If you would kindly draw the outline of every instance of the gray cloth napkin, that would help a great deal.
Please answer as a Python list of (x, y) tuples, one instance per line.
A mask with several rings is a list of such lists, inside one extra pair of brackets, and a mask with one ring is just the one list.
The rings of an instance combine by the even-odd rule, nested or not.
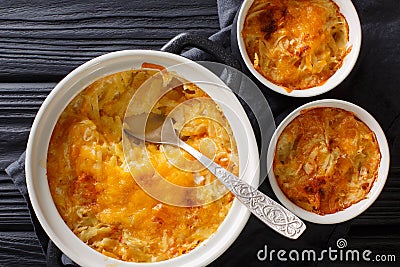
[[(348, 224), (330, 225), (318, 225), (307, 223), (307, 230), (299, 240), (294, 241), (286, 239), (278, 235), (252, 216), (242, 233), (234, 244), (220, 257), (211, 265), (216, 266), (235, 266), (241, 263), (245, 262), (247, 266), (264, 265), (256, 257), (257, 250), (263, 248), (267, 241), (269, 246), (273, 249), (287, 248), (323, 249), (345, 235), (348, 229)], [(24, 197), (28, 205), (35, 231), (42, 247), (43, 252), (46, 256), (48, 266), (77, 266), (67, 257), (51, 242), (38, 221), (33, 210), (27, 194), (25, 175), (24, 170), (25, 152), (19, 159), (8, 167), (6, 171), (19, 189)], [(242, 0), (217, 0), (220, 26), (221, 30), (208, 38), (221, 45), (229, 51), (231, 50), (231, 32), (234, 19), (238, 9), (241, 4)], [(211, 56), (197, 49), (191, 49), (182, 55), (186, 57), (198, 61), (213, 60)], [(268, 182), (264, 182), (259, 189), (271, 196), (274, 196)], [(287, 114), (283, 113), (282, 115), (277, 117), (277, 124)], [(273, 105), (274, 99), (268, 99), (269, 103)], [(271, 262), (269, 265), (280, 264)]]

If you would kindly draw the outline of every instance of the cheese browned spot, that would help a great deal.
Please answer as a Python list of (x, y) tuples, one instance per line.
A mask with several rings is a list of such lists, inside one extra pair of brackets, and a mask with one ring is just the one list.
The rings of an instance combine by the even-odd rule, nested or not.
[(299, 90), (321, 85), (337, 71), (342, 64), (344, 58), (352, 49), (347, 47), (349, 37), (348, 25), (344, 17), (339, 11), (338, 6), (330, 0), (255, 0), (247, 13), (242, 31), (242, 35), (248, 55), (253, 64), (255, 69), (267, 79), (276, 84), (285, 87), (287, 91)]
[[(187, 253), (215, 233), (230, 209), (233, 199), (232, 193), (228, 193), (216, 201), (200, 207), (177, 207), (162, 203), (146, 194), (134, 180), (151, 181), (155, 171), (172, 183), (185, 186), (196, 186), (208, 184), (216, 178), (206, 169), (195, 172), (184, 172), (167, 161), (161, 147), (150, 143), (143, 147), (133, 145), (130, 153), (136, 167), (132, 170), (135, 180), (128, 169), (122, 143), (122, 123), (129, 101), (140, 86), (157, 72), (153, 70), (132, 70), (118, 73), (99, 79), (85, 89), (74, 98), (62, 113), (53, 131), (49, 146), (47, 161), (47, 177), (53, 199), (60, 214), (71, 230), (86, 244), (105, 255), (126, 261), (141, 262), (154, 262), (169, 259)], [(178, 105), (182, 103), (183, 111), (175, 117), (175, 124), (181, 124), (181, 132), (187, 143), (198, 149), (203, 139), (212, 139), (215, 144), (215, 161), (238, 176), (238, 153), (229, 124), (217, 105), (210, 99), (208, 95), (193, 83), (185, 83), (164, 95), (151, 111), (160, 114), (167, 114)], [(177, 76), (162, 70), (163, 81), (177, 84)], [(220, 118), (219, 123), (205, 119), (189, 119), (202, 114)], [(181, 155), (180, 149), (164, 146), (164, 150), (171, 150), (169, 155)], [(196, 101), (198, 97), (211, 100), (205, 102)], [(153, 88), (145, 93), (152, 94), (158, 88)], [(145, 67), (155, 67), (148, 63)], [(144, 101), (143, 105), (153, 105)], [(176, 197), (188, 198), (184, 195)], [(150, 160), (145, 160), (148, 154)]]
[(273, 164), (273, 170), (279, 186), (286, 196), (296, 204), (304, 209), (321, 215), (334, 213), (344, 209), (366, 197), (377, 178), (381, 156), (379, 146), (374, 133), (352, 113), (338, 108), (321, 107), (304, 111), (285, 127), (278, 139)]

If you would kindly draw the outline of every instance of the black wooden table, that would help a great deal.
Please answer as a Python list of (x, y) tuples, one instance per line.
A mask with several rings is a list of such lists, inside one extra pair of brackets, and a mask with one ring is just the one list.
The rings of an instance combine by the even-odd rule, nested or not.
[[(159, 1), (153, 0), (143, 1), (87, 1), (1, 0), (0, 5), (0, 266), (45, 266), (45, 261), (31, 224), (27, 207), (21, 195), (5, 172), (5, 168), (19, 157), (25, 149), (29, 131), (38, 108), (57, 82), (73, 69), (86, 61), (108, 52), (127, 49), (160, 49), (169, 39), (182, 32), (189, 32), (200, 35), (208, 36), (220, 30), (216, 0), (181, 1), (175, 0)], [(374, 88), (365, 88), (365, 94), (356, 101), (364, 107), (372, 99), (381, 105), (366, 107), (377, 119), (386, 133), (391, 135), (391, 166), (388, 180), (381, 196), (366, 212), (351, 221), (351, 227), (346, 237), (349, 249), (371, 249), (375, 254), (394, 255), (400, 265), (400, 137), (400, 120), (388, 119), (387, 112), (391, 113), (392, 118), (397, 118), (400, 113), (400, 66), (399, 62), (400, 46), (400, 1), (374, 1), (354, 0), (363, 28), (363, 45), (357, 68), (345, 83), (349, 90), (366, 85), (360, 81), (365, 78), (371, 80), (371, 86), (383, 86), (389, 95), (374, 94)], [(244, 232), (224, 257), (234, 257), (234, 260), (220, 260), (218, 264), (258, 265), (267, 267), (268, 263), (257, 261), (256, 254), (262, 247), (253, 245), (261, 230), (256, 219), (252, 216)], [(361, 262), (347, 262), (342, 264), (357, 267)], [(369, 265), (384, 266), (389, 263), (375, 263)], [(380, 106), (385, 106), (385, 111), (380, 110)]]

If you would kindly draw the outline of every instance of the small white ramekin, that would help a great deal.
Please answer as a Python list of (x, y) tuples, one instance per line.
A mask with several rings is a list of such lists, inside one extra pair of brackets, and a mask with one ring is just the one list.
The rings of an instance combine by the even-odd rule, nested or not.
[[(343, 222), (351, 219), (357, 216), (363, 212), (377, 199), (385, 184), (389, 170), (390, 156), (388, 144), (384, 133), (377, 121), (365, 110), (356, 105), (346, 101), (331, 99), (325, 99), (308, 103), (298, 108), (292, 112), (281, 122), (273, 136), (268, 150), (267, 159), (267, 163), (270, 170), (269, 179), (272, 189), (279, 200), (283, 205), (299, 217), (310, 222), (321, 224), (331, 224)], [(276, 148), (277, 141), (282, 132), (289, 123), (299, 115), (304, 110), (317, 107), (329, 107), (340, 108), (352, 112), (372, 130), (375, 134), (379, 145), (381, 156), (381, 160), (378, 172), (378, 176), (366, 198), (341, 211), (332, 214), (320, 215), (310, 212), (298, 206), (288, 199), (282, 191), (277, 183), (272, 166)]]
[(357, 60), (361, 46), (362, 32), (358, 14), (351, 1), (347, 0), (333, 0), (339, 7), (341, 12), (346, 19), (349, 26), (349, 38), (348, 47), (352, 47), (351, 51), (345, 58), (341, 67), (324, 83), (322, 85), (302, 90), (294, 90), (291, 92), (287, 92), (284, 87), (275, 84), (268, 80), (255, 69), (247, 53), (244, 41), (241, 34), (247, 13), (254, 0), (245, 0), (242, 5), (239, 11), (237, 23), (237, 37), (240, 53), (245, 64), (249, 70), (259, 81), (272, 90), (281, 94), (294, 97), (310, 97), (325, 93), (336, 87), (338, 85), (347, 77), (353, 68)]

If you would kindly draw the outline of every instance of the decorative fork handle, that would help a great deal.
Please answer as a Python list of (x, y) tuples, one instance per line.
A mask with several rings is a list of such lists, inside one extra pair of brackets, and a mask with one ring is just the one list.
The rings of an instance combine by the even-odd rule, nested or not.
[(245, 182), (241, 180), (236, 176), (214, 162), (186, 143), (180, 140), (179, 146), (185, 150), (193, 156), (213, 173), (235, 196), (239, 201), (243, 204), (258, 218), (271, 228), (284, 236), (292, 239), (296, 239), (303, 233), (307, 226), (297, 216), (261, 192)]

